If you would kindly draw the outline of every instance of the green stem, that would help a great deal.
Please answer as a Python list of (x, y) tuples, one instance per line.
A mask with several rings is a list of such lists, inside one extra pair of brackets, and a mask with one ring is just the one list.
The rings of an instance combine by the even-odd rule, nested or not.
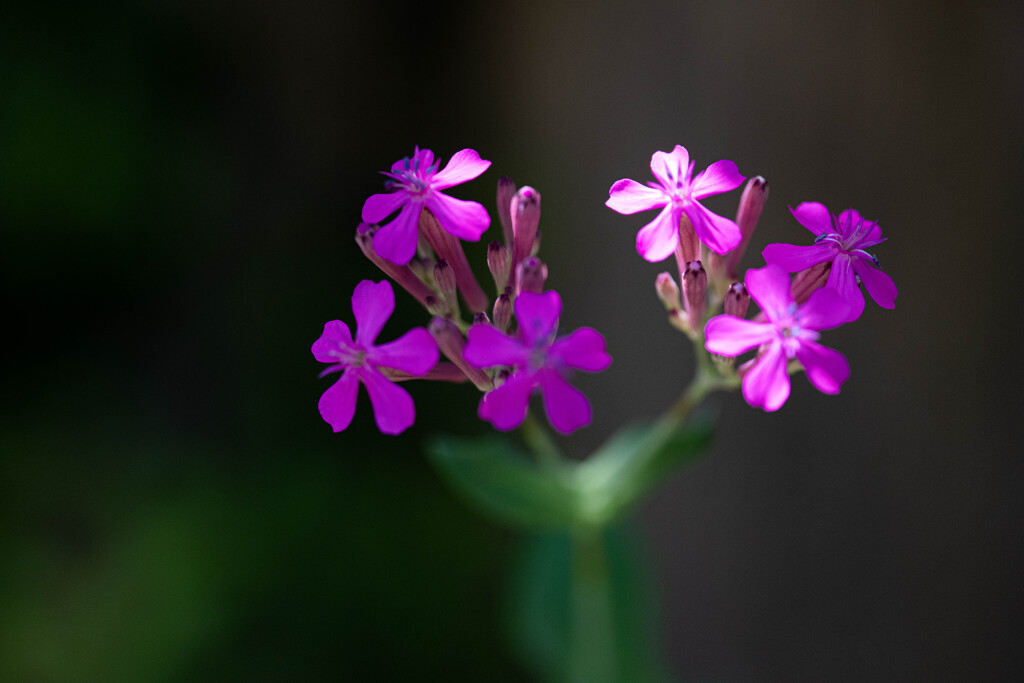
[(612, 683), (618, 679), (617, 672), (618, 667), (611, 599), (611, 587), (608, 568), (607, 548), (601, 531), (574, 533), (572, 540), (571, 609), (570, 621), (571, 635), (566, 679), (571, 683)]
[(557, 468), (563, 460), (560, 450), (545, 427), (528, 411), (521, 428), (524, 440), (536, 456), (539, 463), (545, 467), (551, 469)]

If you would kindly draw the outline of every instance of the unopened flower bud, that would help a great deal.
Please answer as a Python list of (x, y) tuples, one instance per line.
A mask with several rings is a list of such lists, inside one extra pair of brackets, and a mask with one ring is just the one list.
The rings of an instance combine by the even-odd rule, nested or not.
[(815, 290), (819, 289), (827, 283), (831, 271), (832, 261), (826, 261), (815, 265), (796, 274), (791, 285), (791, 294), (796, 304), (803, 304)]
[(370, 260), (387, 275), (423, 304), (427, 307), (427, 299), (434, 296), (430, 289), (409, 265), (397, 265), (379, 256), (373, 246), (373, 237), (379, 227), (374, 224), (360, 223), (357, 228), (356, 237), (357, 244), (366, 257)]
[(736, 217), (736, 222), (742, 232), (742, 240), (738, 246), (729, 253), (725, 269), (729, 278), (736, 280), (739, 263), (757, 226), (761, 214), (769, 194), (769, 185), (763, 176), (757, 176), (748, 180), (741, 197)]
[(680, 217), (679, 234), (679, 241), (675, 251), (675, 254), (681, 278), (683, 278), (688, 263), (694, 261), (699, 261), (701, 257), (700, 248), (700, 242), (694, 230), (692, 223), (685, 213), (681, 213)]
[(432, 294), (427, 296), (424, 304), (428, 311), (431, 315), (444, 317), (450, 314), (450, 310), (448, 304)]
[(468, 364), (464, 359), (463, 352), (466, 343), (465, 339), (454, 322), (446, 318), (436, 317), (431, 320), (428, 328), (435, 339), (441, 352), (453, 363), (460, 368), (467, 377), (482, 391), (486, 391), (492, 388), (491, 381), (483, 371)]
[(513, 255), (512, 264), (516, 267), (531, 254), (536, 236), (539, 223), (541, 206), (541, 194), (529, 186), (519, 189), (512, 198), (511, 207), (511, 219), (513, 230)]
[(456, 278), (453, 268), (442, 258), (437, 261), (434, 266), (433, 273), (434, 281), (442, 298), (452, 313), (456, 315), (458, 305), (457, 301)]
[(656, 281), (656, 291), (659, 298), (668, 312), (680, 310), (681, 306), (680, 291), (678, 286), (672, 276), (667, 272), (663, 272), (658, 275)]
[(508, 251), (505, 246), (496, 241), (492, 241), (488, 246), (487, 263), (495, 283), (496, 288), (496, 292), (501, 293), (506, 288), (509, 272), (509, 258)]
[(548, 273), (547, 267), (545, 263), (536, 257), (530, 257), (518, 264), (516, 271), (517, 293), (524, 291), (528, 291), (536, 293), (541, 293), (543, 289)]
[(701, 328), (701, 323), (706, 304), (707, 275), (700, 261), (692, 261), (687, 263), (683, 278), (684, 303), (686, 308), (691, 329), (697, 330)]
[(440, 259), (445, 259), (454, 271), (458, 288), (470, 310), (474, 312), (486, 309), (489, 303), (486, 295), (475, 278), (464, 252), (460, 240), (443, 228), (428, 208), (424, 207), (420, 213), (419, 226), (420, 234), (424, 236)]
[(744, 284), (739, 282), (734, 282), (730, 286), (728, 291), (724, 298), (724, 313), (741, 318), (745, 318), (749, 307), (750, 297)]
[(491, 325), (491, 322), (486, 312), (481, 311), (474, 314), (473, 319), (473, 324), (476, 325), (476, 324)]
[(511, 205), (513, 196), (517, 190), (515, 184), (509, 177), (503, 177), (498, 180), (497, 191), (497, 204), (499, 220), (502, 226), (505, 245), (511, 248), (513, 241), (513, 231), (511, 215)]
[(511, 320), (513, 309), (510, 295), (506, 292), (501, 294), (496, 301), (493, 310), (493, 323), (494, 327), (503, 333), (507, 332), (509, 324)]

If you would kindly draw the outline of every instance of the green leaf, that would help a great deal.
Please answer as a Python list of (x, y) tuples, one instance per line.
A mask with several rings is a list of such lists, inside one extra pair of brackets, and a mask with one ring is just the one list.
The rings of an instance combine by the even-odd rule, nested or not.
[(499, 437), (490, 436), (471, 439), (441, 436), (432, 439), (426, 446), (430, 459), (444, 479), (463, 497), (481, 511), (509, 525), (530, 528), (571, 528), (577, 523), (579, 503), (570, 468), (542, 468)]

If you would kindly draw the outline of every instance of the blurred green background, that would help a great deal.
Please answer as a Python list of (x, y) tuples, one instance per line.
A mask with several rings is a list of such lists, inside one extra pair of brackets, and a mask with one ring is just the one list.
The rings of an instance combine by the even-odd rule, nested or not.
[[(420, 144), (445, 158), (467, 146), (494, 162), (490, 172), (451, 194), (493, 206), (494, 183), (504, 174), (543, 193), (544, 256), (565, 302), (564, 326), (592, 325), (605, 333), (615, 362), (606, 374), (578, 378), (595, 405), (595, 424), (563, 443), (581, 457), (627, 420), (654, 415), (678, 394), (693, 369), (689, 348), (665, 323), (652, 284), (661, 267), (638, 258), (632, 244), (644, 217), (621, 217), (602, 206), (610, 184), (623, 176), (647, 180), (650, 153), (683, 143), (701, 168), (722, 157), (770, 180), (772, 194), (746, 263), (756, 267), (764, 243), (806, 239), (785, 206), (811, 200), (879, 219), (889, 240), (876, 251), (901, 290), (895, 312), (869, 305), (863, 319), (824, 337), (849, 357), (854, 374), (839, 397), (822, 397), (798, 377), (789, 403), (775, 416), (753, 411), (736, 395), (715, 398), (722, 426), (711, 456), (658, 492), (635, 518), (658, 585), (661, 644), (673, 674), (681, 680), (994, 680), (1018, 676), (1022, 498), (1020, 253), (1024, 15), (1018, 3), (852, 2), (668, 2), (378, 3), (109, 2), (11, 7), (0, 24), (0, 289), (7, 326), (0, 427), (0, 680), (526, 680), (503, 638), (502, 591), (520, 539), (481, 518), (445, 490), (424, 459), (420, 443), (438, 430), (484, 434), (469, 387), (412, 385), (418, 423), (397, 439), (376, 434), (365, 393), (350, 430), (334, 436), (315, 410), (326, 381), (308, 350), (327, 319), (350, 319), (350, 290), (362, 278), (381, 278), (351, 242), (363, 200), (383, 187), (378, 173)], [(383, 340), (427, 321), (410, 297), (401, 296)], [(729, 215), (735, 193), (708, 202)], [(467, 249), (484, 274), (482, 244)]]

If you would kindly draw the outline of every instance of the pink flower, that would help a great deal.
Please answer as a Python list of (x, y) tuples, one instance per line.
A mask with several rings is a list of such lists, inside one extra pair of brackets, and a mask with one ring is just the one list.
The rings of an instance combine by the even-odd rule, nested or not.
[(759, 353), (742, 382), (743, 395), (750, 405), (769, 411), (779, 410), (790, 394), (790, 382), (787, 367), (789, 360), (796, 358), (802, 365), (812, 385), (826, 394), (837, 394), (849, 375), (849, 366), (843, 355), (817, 343), (818, 331), (835, 327), (847, 321), (849, 307), (839, 295), (828, 289), (817, 290), (802, 306), (797, 306), (790, 293), (789, 276), (778, 266), (769, 265), (763, 268), (747, 270), (746, 287), (769, 321), (756, 322), (725, 314), (712, 317), (705, 326), (706, 348), (709, 352), (732, 357), (759, 346)]
[(777, 265), (787, 272), (798, 272), (827, 261), (832, 261), (826, 288), (833, 290), (851, 305), (848, 321), (856, 320), (863, 312), (865, 301), (859, 286), (860, 281), (878, 305), (892, 310), (897, 294), (897, 289), (892, 279), (878, 268), (878, 260), (865, 250), (884, 241), (880, 228), (876, 222), (865, 220), (857, 211), (850, 209), (834, 217), (822, 203), (806, 202), (791, 210), (797, 221), (817, 235), (814, 246), (798, 246), (787, 244), (770, 244), (761, 252), (766, 263)]
[(694, 163), (690, 161), (687, 150), (678, 144), (671, 153), (659, 151), (652, 154), (651, 169), (658, 183), (649, 182), (647, 187), (631, 179), (618, 180), (610, 189), (606, 206), (625, 215), (658, 208), (663, 209), (654, 220), (639, 231), (636, 242), (637, 250), (645, 260), (654, 262), (663, 260), (673, 253), (679, 243), (680, 225), (682, 214), (688, 218), (697, 236), (714, 252), (724, 254), (737, 247), (742, 240), (741, 231), (735, 222), (709, 211), (698, 200), (735, 189), (745, 180), (733, 161), (719, 160), (691, 179)]
[(535, 388), (540, 388), (549, 422), (560, 433), (567, 434), (590, 423), (592, 414), (588, 399), (577, 389), (571, 386), (564, 376), (572, 369), (596, 372), (606, 370), (612, 359), (606, 352), (603, 335), (590, 328), (581, 328), (566, 336), (554, 339), (562, 306), (560, 296), (554, 291), (539, 293), (524, 291), (516, 298), (514, 306), (519, 328), (518, 338), (509, 337), (486, 323), (470, 326), (463, 358), (478, 369), (505, 365), (514, 369), (505, 382), (482, 398), (478, 412), (481, 418), (490, 422), (499, 430), (507, 431), (519, 426), (526, 416), (529, 399)]
[(414, 328), (396, 340), (377, 346), (373, 345), (377, 336), (394, 310), (395, 302), (393, 288), (388, 280), (377, 283), (364, 279), (356, 286), (352, 298), (352, 306), (357, 325), (357, 333), (354, 341), (346, 323), (336, 320), (326, 323), (322, 335), (312, 346), (312, 353), (318, 361), (331, 364), (320, 375), (343, 372), (337, 382), (324, 392), (319, 402), (320, 413), (336, 432), (344, 430), (351, 422), (356, 406), (359, 381), (364, 384), (370, 397), (377, 425), (382, 433), (399, 434), (414, 423), (415, 411), (412, 399), (406, 390), (393, 384), (378, 368), (391, 368), (416, 376), (422, 376), (432, 369), (439, 359), (439, 347), (425, 328)]
[(419, 218), (424, 206), (430, 210), (445, 230), (458, 238), (477, 242), (489, 226), (490, 218), (486, 209), (478, 202), (459, 200), (445, 195), (441, 191), (478, 177), (490, 166), (490, 161), (482, 160), (474, 149), (463, 149), (455, 154), (443, 170), (438, 172), (432, 151), (416, 147), (413, 157), (397, 161), (389, 172), (381, 172), (392, 179), (385, 184), (395, 192), (373, 195), (367, 199), (362, 210), (362, 220), (368, 223), (380, 223), (396, 211), (400, 211), (397, 217), (390, 223), (381, 227), (373, 238), (373, 247), (379, 255), (394, 263), (401, 265), (408, 263), (416, 252)]

